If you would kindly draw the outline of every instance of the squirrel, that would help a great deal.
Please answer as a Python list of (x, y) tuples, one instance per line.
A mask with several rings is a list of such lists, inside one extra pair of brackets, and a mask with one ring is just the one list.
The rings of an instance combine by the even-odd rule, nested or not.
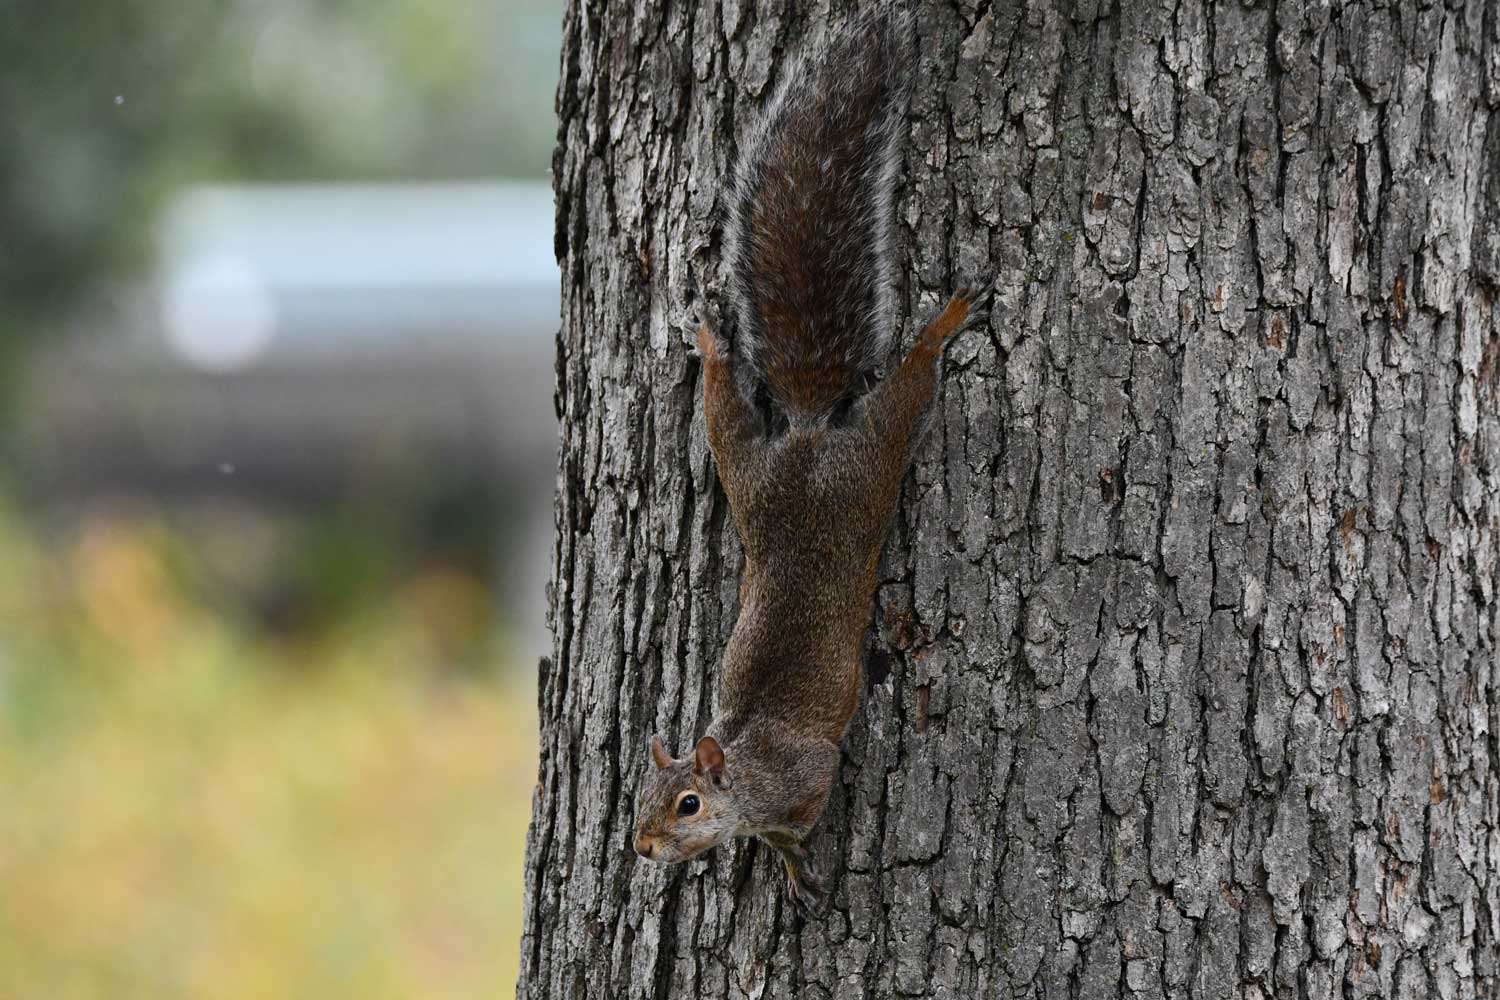
[(649, 742), (651, 762), (638, 801), (633, 847), (641, 857), (667, 863), (686, 861), (735, 837), (758, 836), (784, 860), (790, 901), (804, 915), (820, 915), (828, 899), (805, 844), (838, 778), (842, 741), (860, 700), (863, 643), (870, 624), (879, 558), (935, 390), (942, 347), (957, 331), (986, 321), (990, 286), (955, 293), (895, 371), (866, 392), (867, 381), (892, 344), (896, 311), (892, 219), (912, 75), (910, 17), (883, 11), (857, 19), (833, 36), (819, 55), (805, 55), (781, 82), (738, 161), (723, 234), (738, 352), (733, 356), (705, 326), (698, 331), (708, 441), (745, 554), (739, 615), (725, 650), (716, 716), (686, 758), (673, 758), (658, 735)]

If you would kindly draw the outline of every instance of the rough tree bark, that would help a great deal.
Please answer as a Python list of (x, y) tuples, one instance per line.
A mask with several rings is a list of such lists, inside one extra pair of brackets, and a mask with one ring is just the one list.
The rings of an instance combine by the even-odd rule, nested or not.
[(951, 351), (937, 413), (884, 557), (865, 704), (847, 742), (843, 779), (814, 846), (835, 890), (829, 919), (805, 924), (784, 903), (776, 860), (749, 844), (673, 869), (636, 861), (628, 846), (634, 792), (653, 730), (682, 747), (710, 718), (716, 661), (735, 615), (738, 549), (696, 412), (701, 370), (689, 347), (695, 314), (718, 308), (718, 219), (738, 129), (764, 100), (798, 39), (843, 11), (818, 2), (789, 13), (731, 0), (576, 0), (567, 11), (556, 175), (564, 305), (555, 388), (562, 427), (552, 619), (556, 647), (541, 676), (542, 762), (530, 842), (520, 995), (527, 998), (950, 997), (1487, 997), (1500, 991), (1500, 573), (1500, 312), (1500, 15), (1494, 0), (921, 4), (920, 67), (899, 206), (906, 313), (901, 346), (956, 283), (993, 271), (1000, 285), (989, 332), (967, 333)]

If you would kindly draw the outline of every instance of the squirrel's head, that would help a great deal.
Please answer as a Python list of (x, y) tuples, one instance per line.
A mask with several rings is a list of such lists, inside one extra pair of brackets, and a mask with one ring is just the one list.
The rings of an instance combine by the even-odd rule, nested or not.
[(643, 858), (668, 863), (686, 861), (732, 838), (740, 822), (723, 749), (716, 739), (706, 735), (697, 744), (692, 754), (683, 760), (671, 757), (659, 736), (651, 739), (650, 752), (653, 765), (647, 772), (638, 799), (634, 848)]

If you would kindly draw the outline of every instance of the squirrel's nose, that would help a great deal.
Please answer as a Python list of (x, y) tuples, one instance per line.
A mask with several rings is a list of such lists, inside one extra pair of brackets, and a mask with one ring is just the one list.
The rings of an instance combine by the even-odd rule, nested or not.
[(634, 841), (634, 849), (641, 857), (649, 859), (654, 855), (656, 846), (654, 839), (644, 836), (637, 836)]

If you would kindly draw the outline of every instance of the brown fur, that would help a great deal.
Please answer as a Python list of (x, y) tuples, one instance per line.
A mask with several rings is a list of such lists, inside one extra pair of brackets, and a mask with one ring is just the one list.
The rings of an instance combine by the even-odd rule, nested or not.
[(845, 424), (792, 425), (780, 436), (766, 439), (706, 329), (698, 337), (705, 356), (704, 407), (710, 442), (746, 554), (740, 614), (724, 657), (718, 718), (712, 730), (728, 745), (752, 722), (768, 717), (796, 730), (804, 738), (838, 745), (858, 704), (861, 678), (860, 655), (876, 582), (875, 570), (923, 416), (936, 387), (936, 364), (943, 343), (969, 319), (973, 301), (960, 292), (926, 330), (899, 369), (858, 402)]
[[(831, 38), (821, 56), (790, 65), (761, 125), (746, 136), (729, 203), (724, 244), (737, 330), (733, 359), (706, 328), (699, 332), (708, 438), (745, 554), (738, 619), (723, 657), (717, 713), (704, 738), (681, 760), (655, 740), (637, 811), (636, 850), (653, 861), (683, 861), (735, 836), (758, 836), (781, 855), (794, 905), (815, 913), (825, 899), (803, 843), (823, 812), (840, 769), (842, 740), (860, 701), (862, 649), (874, 592), (878, 560), (936, 383), (942, 345), (963, 326), (980, 320), (986, 291), (959, 293), (926, 329), (900, 368), (864, 396), (859, 395), (876, 366), (887, 358), (895, 324), (891, 222), (912, 66), (910, 18), (888, 11), (855, 20)], [(768, 426), (741, 386), (762, 390), (772, 417)]]
[(788, 65), (761, 122), (744, 136), (734, 183), (729, 194), (725, 243), (739, 352), (753, 380), (764, 385), (779, 410), (792, 422), (824, 419), (861, 390), (865, 375), (889, 352), (894, 314), (891, 202), (907, 127), (906, 110), (913, 75), (911, 19), (889, 9), (856, 19), (834, 34), (817, 53)]
[[(804, 909), (817, 909), (822, 897), (802, 843), (820, 817), (837, 776), (842, 739), (860, 700), (860, 656), (876, 584), (875, 570), (923, 418), (937, 386), (936, 364), (946, 339), (985, 315), (974, 306), (985, 293), (960, 292), (926, 330), (898, 370), (857, 402), (845, 424), (792, 425), (776, 437), (767, 437), (707, 328), (698, 333), (704, 364), (704, 408), (709, 440), (745, 552), (740, 613), (723, 658), (718, 713), (696, 752), (680, 762), (658, 753), (638, 807), (637, 849), (659, 861), (685, 860), (733, 836), (760, 835), (784, 856), (793, 900)], [(717, 785), (703, 773), (703, 743), (720, 748), (723, 778)], [(681, 817), (674, 811), (682, 789), (692, 787), (705, 803), (699, 815)]]

